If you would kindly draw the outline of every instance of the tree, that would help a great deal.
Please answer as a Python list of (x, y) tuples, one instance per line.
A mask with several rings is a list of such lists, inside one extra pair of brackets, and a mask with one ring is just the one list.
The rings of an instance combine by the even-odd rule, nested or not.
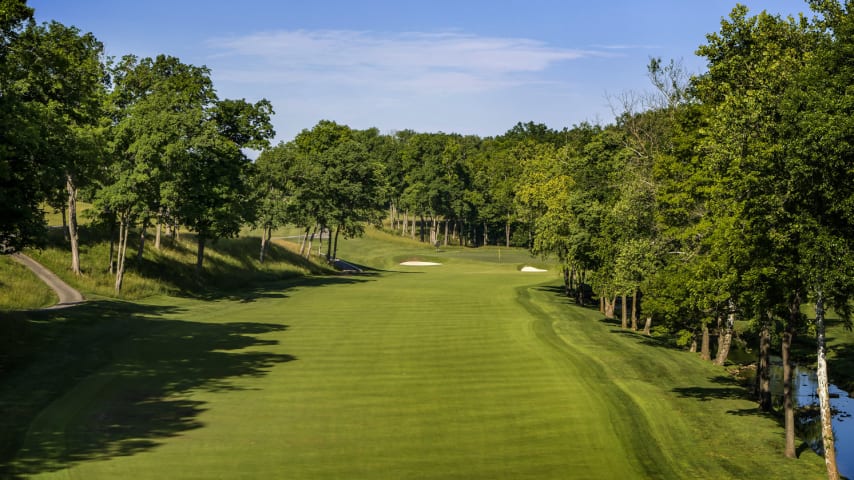
[[(611, 176), (615, 169), (621, 148), (621, 132), (614, 128), (602, 128), (584, 124), (568, 132), (569, 142), (558, 150), (551, 144), (536, 144), (522, 161), (522, 171), (516, 196), (519, 207), (534, 219), (533, 252), (544, 255), (555, 255), (564, 265), (566, 293), (576, 295), (576, 302), (584, 304), (584, 285), (586, 272), (591, 271), (598, 286), (605, 288), (613, 286), (613, 263), (616, 253), (612, 248), (614, 243), (606, 228), (606, 215), (615, 200), (614, 183)], [(575, 272), (579, 275), (579, 288), (575, 289), (572, 284)]]
[[(416, 216), (420, 218), (420, 238), (422, 242), (428, 241), (426, 234), (427, 223), (425, 216), (433, 221), (429, 226), (434, 227), (437, 216), (451, 211), (451, 193), (454, 182), (453, 178), (449, 179), (447, 174), (452, 172), (456, 160), (447, 149), (449, 142), (453, 142), (452, 138), (445, 134), (418, 133), (410, 136), (400, 150), (403, 165), (407, 166), (404, 178), (405, 188), (401, 196), (401, 203), (407, 210), (412, 212), (413, 239)], [(432, 227), (430, 233), (434, 234)]]
[(203, 266), (205, 241), (237, 235), (243, 222), (252, 220), (253, 209), (249, 199), (249, 171), (251, 163), (243, 148), (264, 148), (274, 133), (270, 121), (272, 106), (264, 99), (252, 105), (244, 100), (224, 100), (212, 102), (209, 114), (204, 120), (196, 135), (190, 138), (187, 155), (174, 172), (175, 180), (175, 192), (180, 196), (174, 199), (175, 214), (182, 223), (197, 233), (197, 249), (196, 274), (200, 276)]
[[(677, 64), (673, 63), (663, 72), (657, 71), (661, 62), (652, 61), (650, 67), (650, 75), (660, 92), (659, 96), (667, 107), (668, 122), (662, 148), (655, 157), (651, 173), (655, 186), (654, 222), (657, 233), (657, 251), (659, 266), (649, 280), (651, 294), (644, 296), (647, 315), (655, 315), (660, 325), (677, 334), (678, 342), (695, 350), (698, 334), (702, 335), (701, 354), (704, 359), (711, 359), (709, 331), (713, 321), (719, 318), (719, 298), (706, 294), (706, 287), (718, 287), (711, 282), (720, 278), (710, 270), (707, 245), (709, 221), (706, 204), (709, 179), (703, 159), (698, 153), (700, 134), (706, 118), (702, 105), (698, 104), (682, 80)], [(724, 359), (728, 353), (727, 339), (731, 337), (731, 329), (719, 329), (718, 358)]]
[[(731, 218), (733, 222), (718, 221), (718, 227), (728, 224), (733, 230), (720, 233), (722, 241), (712, 245), (725, 251), (718, 257), (731, 259), (739, 275), (736, 287), (744, 301), (742, 307), (756, 322), (760, 336), (760, 359), (758, 373), (760, 406), (764, 411), (771, 408), (768, 356), (773, 321), (780, 306), (787, 301), (781, 292), (792, 291), (790, 298), (800, 298), (796, 251), (792, 246), (796, 241), (798, 225), (796, 212), (790, 204), (790, 156), (785, 147), (780, 99), (791, 87), (793, 79), (813, 49), (806, 19), (784, 19), (764, 13), (748, 18), (746, 6), (736, 6), (728, 20), (722, 21), (720, 33), (707, 35), (708, 43), (697, 51), (709, 60), (709, 72), (696, 82), (697, 91), (710, 110), (706, 148), (714, 171), (713, 216), (720, 220)], [(795, 457), (793, 425), (788, 425), (786, 455)], [(790, 409), (791, 391), (791, 369), (786, 366), (786, 406)], [(791, 325), (787, 330), (787, 340), (796, 327)], [(801, 317), (785, 315), (793, 322)]]
[(91, 182), (104, 158), (106, 121), (105, 102), (108, 77), (103, 59), (103, 46), (91, 33), (83, 34), (75, 27), (66, 27), (56, 21), (38, 26), (31, 23), (18, 39), (14, 52), (17, 62), (27, 66), (25, 77), (19, 79), (20, 85), (27, 85), (22, 93), (31, 102), (38, 102), (47, 116), (43, 119), (50, 127), (43, 140), (45, 148), (39, 153), (62, 173), (63, 183), (54, 187), (64, 190), (67, 201), (68, 222), (67, 226), (71, 249), (71, 271), (77, 275), (81, 274), (76, 200), (80, 187)]
[(290, 205), (292, 192), (290, 186), (293, 165), (296, 153), (293, 144), (281, 143), (275, 147), (262, 151), (254, 164), (254, 168), (251, 179), (255, 209), (253, 226), (262, 228), (262, 233), (259, 262), (264, 262), (270, 240), (272, 235), (272, 231), (290, 221)]
[(815, 325), (817, 345), (817, 371), (824, 455), (829, 478), (838, 479), (828, 388), (824, 315), (826, 307), (831, 306), (841, 315), (850, 329), (851, 302), (854, 297), (854, 259), (854, 171), (851, 167), (854, 141), (854, 95), (850, 89), (854, 76), (850, 60), (854, 47), (854, 24), (850, 2), (841, 3), (831, 0), (814, 0), (809, 3), (820, 16), (815, 25), (820, 33), (819, 42), (804, 69), (796, 76), (797, 82), (785, 98), (786, 137), (793, 156), (789, 167), (797, 176), (797, 181), (791, 181), (793, 211), (798, 213), (799, 239), (797, 243), (800, 271), (815, 307)]
[(17, 47), (22, 29), (27, 21), (31, 21), (33, 13), (24, 0), (0, 0), (0, 10), (3, 14), (0, 18), (0, 254), (10, 253), (29, 245), (40, 245), (44, 240), (45, 228), (40, 202), (46, 195), (50, 175), (45, 172), (46, 163), (40, 154), (43, 144), (42, 140), (48, 128), (42, 120), (45, 115), (44, 109), (26, 97), (26, 85), (21, 85), (27, 73), (26, 66), (14, 52)]
[[(181, 199), (180, 184), (182, 179), (186, 185), (188, 168), (181, 170), (187, 163), (219, 147), (221, 152), (230, 152), (229, 148), (216, 140), (218, 134), (211, 126), (205, 127), (205, 108), (216, 99), (207, 68), (183, 64), (178, 58), (161, 55), (155, 58), (138, 59), (133, 56), (125, 56), (112, 69), (115, 86), (111, 94), (114, 127), (112, 132), (110, 173), (108, 182), (98, 193), (98, 203), (103, 210), (113, 212), (119, 220), (119, 237), (116, 267), (116, 293), (121, 290), (129, 231), (139, 224), (143, 231), (149, 218), (163, 208), (176, 210)], [(185, 175), (181, 177), (174, 175), (183, 171)]]
[(328, 167), (334, 164), (330, 151), (341, 144), (352, 140), (352, 131), (349, 127), (326, 120), (322, 120), (310, 130), (305, 129), (297, 135), (293, 142), (297, 155), (295, 171), (292, 176), (294, 206), (297, 211), (293, 216), (298, 225), (305, 229), (301, 252), (309, 257), (314, 237), (319, 227), (322, 241), (324, 231), (330, 226), (330, 221), (335, 214), (336, 202), (331, 190), (331, 182), (338, 178), (338, 173), (326, 171)]
[(522, 171), (522, 163), (529, 158), (531, 149), (536, 145), (549, 145), (557, 149), (564, 143), (560, 134), (544, 125), (530, 122), (524, 124), (520, 122), (504, 134), (491, 141), (478, 160), (474, 187), (480, 190), (485, 198), (485, 208), (481, 214), (488, 223), (503, 225), (505, 246), (511, 247), (511, 230), (517, 219), (516, 203), (514, 201), (515, 193)]
[(522, 170), (516, 192), (515, 200), (519, 208), (532, 212), (532, 216), (536, 218), (534, 222), (534, 239), (531, 249), (535, 254), (556, 256), (561, 262), (570, 262), (571, 240), (571, 231), (574, 219), (571, 209), (571, 197), (575, 187), (574, 180), (564, 168), (560, 159), (571, 153), (566, 149), (557, 152), (552, 145), (529, 143), (525, 152), (517, 150), (517, 157)]

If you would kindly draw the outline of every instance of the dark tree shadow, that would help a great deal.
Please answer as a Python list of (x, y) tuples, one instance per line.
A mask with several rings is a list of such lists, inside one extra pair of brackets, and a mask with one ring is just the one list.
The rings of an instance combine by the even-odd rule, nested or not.
[[(674, 339), (669, 337), (655, 336), (650, 336), (646, 335), (641, 331), (625, 330), (621, 328), (612, 328), (609, 333), (629, 337), (641, 344), (657, 348), (661, 348), (671, 350), (686, 351), (685, 347), (678, 345)], [(605, 319), (600, 321), (609, 324), (620, 325), (620, 320)]]
[(333, 285), (344, 285), (360, 283), (373, 280), (369, 276), (359, 275), (354, 276), (348, 275), (328, 276), (299, 276), (288, 279), (268, 281), (259, 286), (247, 286), (230, 290), (210, 289), (188, 292), (184, 292), (177, 296), (209, 301), (218, 300), (229, 300), (250, 303), (263, 298), (287, 298), (289, 290), (302, 287), (319, 287)]
[(567, 296), (563, 285), (558, 285), (550, 284), (536, 287), (536, 290), (548, 293), (559, 298), (566, 304), (575, 306), (575, 307), (599, 311), (599, 300), (594, 296), (592, 291), (588, 285), (585, 285), (584, 292), (584, 305), (579, 305), (579, 304), (574, 296)]
[(565, 305), (569, 305), (578, 306), (573, 298), (569, 297), (565, 294), (564, 286), (546, 285), (538, 286), (533, 288), (537, 291), (544, 292), (549, 294), (560, 299), (560, 303)]
[[(673, 388), (673, 392), (684, 398), (693, 398), (702, 401), (709, 401), (723, 399), (749, 399), (750, 395), (749, 391), (739, 383), (737, 379), (723, 375), (719, 375), (710, 379), (711, 382), (721, 386), (694, 386)], [(755, 414), (758, 411), (753, 408)], [(731, 411), (727, 413), (735, 413)]]
[[(372, 277), (384, 273), (423, 273), (421, 272), (404, 271), (398, 270), (393, 270), (383, 269), (362, 264), (347, 260), (343, 260), (344, 262), (357, 268), (362, 271), (355, 274), (361, 277), (364, 276), (368, 276)], [(350, 272), (346, 272), (349, 274), (354, 274)]]
[(281, 352), (277, 341), (258, 337), (265, 334), (285, 331), (288, 326), (267, 323), (236, 322), (215, 324), (172, 319), (182, 313), (175, 307), (141, 305), (114, 301), (96, 301), (67, 309), (20, 314), (0, 319), (0, 336), (12, 335), (15, 339), (1, 346), (8, 347), (0, 361), (0, 403), (3, 413), (0, 417), (0, 478), (17, 478), (66, 468), (83, 461), (131, 455), (154, 448), (163, 440), (203, 426), (198, 417), (206, 408), (204, 402), (188, 398), (189, 392), (201, 390), (216, 392), (241, 389), (235, 379), (265, 376), (274, 366), (295, 360), (293, 356)]

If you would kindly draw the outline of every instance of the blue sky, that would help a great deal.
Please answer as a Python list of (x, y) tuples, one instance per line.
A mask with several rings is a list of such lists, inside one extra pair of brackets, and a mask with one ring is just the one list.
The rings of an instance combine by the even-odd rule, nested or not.
[[(583, 122), (608, 123), (613, 119), (612, 98), (630, 92), (650, 90), (645, 68), (651, 57), (680, 60), (691, 73), (700, 73), (705, 64), (693, 54), (708, 33), (717, 31), (736, 2), (713, 0), (608, 1), (540, 0), (434, 0), (413, 2), (377, 0), (326, 1), (262, 0), (223, 1), (181, 0), (30, 0), (38, 22), (56, 20), (92, 33), (104, 43), (109, 55), (134, 54), (141, 57), (168, 54), (192, 64), (209, 66), (219, 98), (269, 99), (274, 105), (277, 140), (290, 140), (299, 132), (325, 118), (358, 128), (378, 127), (382, 133), (404, 129), (428, 132), (442, 131), (489, 136), (502, 134), (517, 122), (535, 121), (559, 129)], [(809, 10), (804, 0), (742, 0), (754, 14), (762, 10), (787, 15)]]

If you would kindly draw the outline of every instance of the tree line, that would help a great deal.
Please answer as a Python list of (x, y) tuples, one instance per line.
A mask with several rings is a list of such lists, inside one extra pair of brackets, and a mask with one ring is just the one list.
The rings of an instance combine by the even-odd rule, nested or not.
[[(650, 95), (626, 94), (615, 99), (621, 113), (612, 126), (573, 128), (570, 142), (560, 147), (540, 144), (525, 156), (516, 190), (516, 204), (535, 213), (533, 250), (557, 256), (564, 264), (568, 292), (575, 292), (579, 304), (585, 301), (584, 289), (572, 287), (572, 278), (579, 278), (597, 293), (603, 313), (613, 318), (616, 296), (621, 295), (623, 329), (627, 327), (627, 296), (631, 297), (631, 328), (637, 330), (642, 317), (648, 334), (654, 319), (662, 331), (679, 336), (685, 345), (700, 343), (702, 357), (711, 360), (710, 331), (717, 331), (716, 364), (726, 362), (736, 319), (748, 321), (758, 337), (757, 391), (761, 410), (772, 410), (769, 356), (773, 338), (778, 338), (783, 362), (783, 401), (786, 437), (785, 456), (796, 457), (793, 400), (791, 349), (795, 335), (815, 334), (824, 450), (830, 478), (837, 478), (827, 385), (825, 314), (830, 306), (849, 324), (854, 281), (854, 182), (851, 55), (854, 44), (854, 23), (849, 2), (811, 1), (814, 17), (783, 18), (763, 12), (752, 17), (745, 6), (737, 6), (696, 53), (707, 61), (707, 72), (688, 77), (677, 62), (650, 61), (649, 74), (655, 93)], [(814, 305), (814, 322), (801, 312), (804, 304)]]
[[(273, 230), (287, 224), (301, 227), (301, 253), (308, 255), (316, 235), (328, 235), (326, 257), (336, 258), (338, 237), (359, 236), (367, 224), (382, 225), (397, 234), (436, 244), (523, 246), (561, 262), (566, 293), (582, 304), (597, 299), (605, 316), (621, 318), (623, 328), (677, 337), (680, 343), (722, 366), (728, 357), (736, 320), (747, 321), (758, 339), (757, 391), (761, 410), (771, 411), (769, 355), (776, 338), (784, 361), (785, 456), (796, 457), (791, 359), (791, 346), (796, 335), (816, 336), (824, 446), (829, 475), (837, 479), (827, 386), (824, 314), (830, 307), (847, 321), (854, 289), (854, 80), (854, 26), (850, 1), (809, 0), (812, 16), (782, 17), (763, 12), (753, 16), (740, 4), (696, 52), (708, 65), (703, 73), (690, 76), (678, 62), (651, 59), (648, 70), (652, 91), (612, 97), (616, 118), (608, 125), (583, 124), (557, 130), (533, 122), (521, 123), (495, 137), (411, 131), (358, 130), (326, 120), (273, 147), (272, 104), (219, 98), (206, 67), (190, 66), (171, 56), (105, 58), (102, 44), (91, 34), (54, 22), (36, 25), (24, 0), (0, 0), (0, 224), (0, 244), (6, 252), (45, 242), (44, 204), (66, 211), (73, 272), (80, 274), (76, 201), (81, 197), (95, 204), (103, 222), (112, 226), (116, 248), (110, 263), (120, 293), (129, 234), (139, 235), (141, 252), (149, 229), (154, 229), (154, 248), (160, 248), (161, 231), (177, 236), (179, 225), (197, 234), (197, 271), (203, 268), (205, 242), (235, 235), (244, 224), (263, 229), (259, 258), (263, 263)], [(815, 319), (811, 322), (801, 310), (812, 304)], [(253, 162), (246, 151), (261, 151)]]

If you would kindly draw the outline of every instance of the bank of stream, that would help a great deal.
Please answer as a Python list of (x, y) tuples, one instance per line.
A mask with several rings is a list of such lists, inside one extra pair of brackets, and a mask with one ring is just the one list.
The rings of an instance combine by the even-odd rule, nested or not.
[[(798, 435), (815, 451), (821, 453), (822, 449), (820, 420), (818, 411), (817, 380), (815, 370), (802, 366), (795, 366), (793, 382), (796, 389), (796, 407), (799, 413), (797, 419)], [(854, 400), (846, 392), (831, 383), (829, 387), (833, 412), (833, 427), (836, 443), (837, 461), (841, 475), (850, 478), (854, 478), (854, 410)], [(772, 386), (772, 394), (777, 402), (782, 403), (782, 364), (780, 358), (774, 358), (772, 362), (771, 380)]]

